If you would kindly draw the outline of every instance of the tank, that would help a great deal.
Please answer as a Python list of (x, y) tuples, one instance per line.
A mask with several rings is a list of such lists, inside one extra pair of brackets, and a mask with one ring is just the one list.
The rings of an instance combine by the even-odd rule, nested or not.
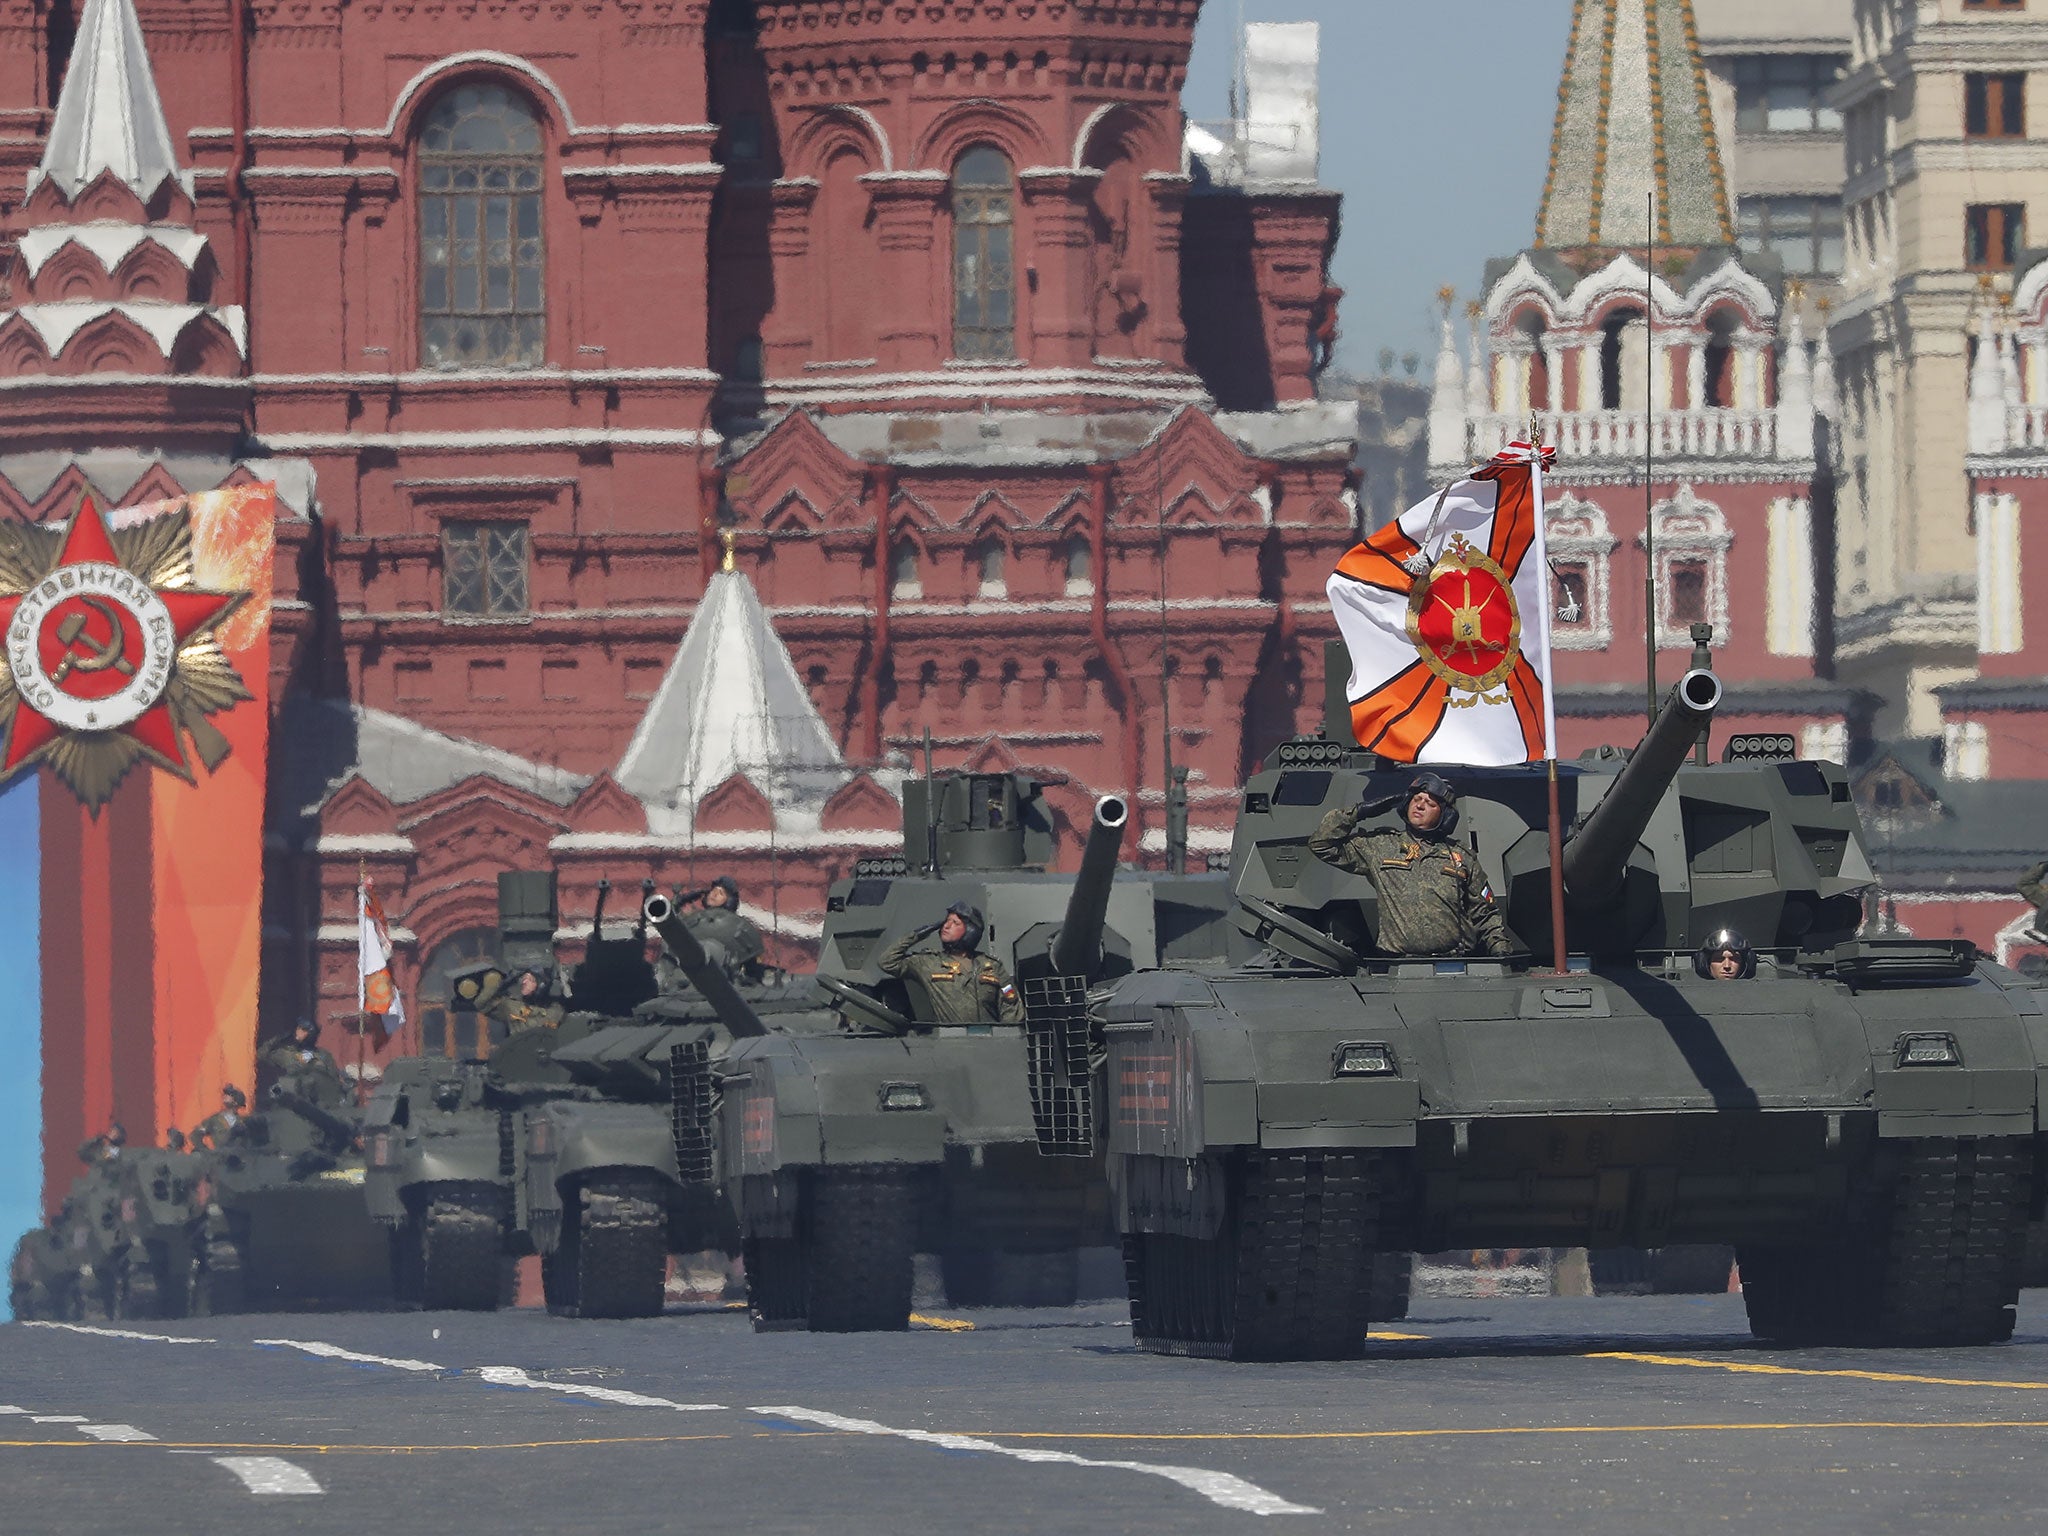
[(11, 1258), (9, 1272), (9, 1306), (16, 1320), (77, 1321), (85, 1317), (85, 1263), (73, 1246), (74, 1214), (68, 1197), (44, 1225), (22, 1235)]
[(127, 1148), (116, 1165), (123, 1239), (119, 1314), (129, 1319), (174, 1318), (214, 1311), (207, 1245), (226, 1236), (224, 1223), (210, 1219), (205, 1154), (155, 1147)]
[[(1516, 956), (1393, 958), (1374, 949), (1378, 903), (1368, 883), (1319, 860), (1307, 841), (1326, 811), (1400, 789), (1412, 773), (1357, 750), (1340, 715), (1317, 737), (1284, 742), (1245, 788), (1231, 854), (1236, 921), (1263, 953), (1226, 973), (1147, 968), (1101, 985), (1091, 1001), (1111, 1177), (1138, 1343), (1154, 1351), (1236, 1358), (1346, 1358), (1363, 1347), (1375, 1255), (1468, 1248), (1734, 1246), (1752, 1330), (1780, 1344), (1982, 1344), (2010, 1334), (2024, 1227), (2038, 1187), (2037, 1080), (2048, 1038), (2036, 989), (1957, 942), (1857, 935), (1870, 868), (1843, 768), (1793, 759), (1791, 738), (1736, 736), (1716, 764), (1688, 762), (1721, 697), (1712, 673), (1696, 669), (1680, 681), (1634, 752), (1602, 751), (1559, 767), (1567, 953), (1563, 975), (1552, 962), (1544, 768), (1442, 769), (1459, 789), (1457, 836), (1497, 877)], [(1728, 981), (1698, 974), (1693, 955), (1722, 926), (1738, 927), (1758, 949), (1753, 975)]]
[(388, 1303), (391, 1293), (386, 1237), (371, 1217), (365, 1194), (365, 1164), (360, 1148), (362, 1116), (345, 1081), (316, 1064), (281, 1075), (223, 1146), (203, 1154), (202, 1165), (212, 1196), (201, 1260), (209, 1310), (219, 1313), (309, 1305), (358, 1306)]
[[(769, 1015), (816, 1012), (820, 1000), (809, 984), (751, 964), (737, 991), (644, 881), (643, 908), (652, 907), (681, 963), (680, 988), (662, 992), (645, 952), (647, 912), (625, 937), (602, 937), (609, 882), (601, 881), (592, 938), (568, 982), (568, 1012), (557, 1027), (528, 1029), (494, 1045), (487, 1060), (409, 1059), (391, 1066), (369, 1106), (367, 1143), (371, 1209), (392, 1232), (400, 1295), (432, 1308), (492, 1309), (508, 1295), (508, 1259), (537, 1253), (548, 1307), (559, 1315), (632, 1318), (660, 1312), (670, 1254), (734, 1248), (729, 1219), (701, 1169), (685, 1180), (682, 1169), (707, 1157), (708, 1125), (688, 1122), (707, 1089), (709, 1069), (736, 1032), (760, 1032), (756, 1007)], [(540, 963), (539, 935), (555, 931), (552, 875), (517, 871), (500, 879), (501, 958), (454, 977), (457, 1009), (488, 1002), (514, 967)], [(744, 924), (720, 936), (729, 956), (752, 934)], [(704, 990), (718, 992), (734, 1022), (727, 1023)]]
[[(916, 1252), (936, 1253), (952, 1304), (1061, 1304), (1075, 1299), (1079, 1250), (1114, 1240), (1094, 1137), (1084, 998), (1090, 983), (1171, 958), (1220, 956), (1230, 943), (1222, 881), (1209, 877), (1118, 876), (1117, 861), (1128, 811), (1113, 795), (1097, 803), (1077, 875), (1046, 873), (1055, 841), (1040, 786), (1024, 775), (949, 773), (906, 787), (904, 856), (863, 860), (830, 890), (817, 982), (835, 1010), (829, 1029), (781, 1030), (735, 1042), (719, 1080), (717, 1170), (744, 1244), (750, 1308), (756, 1327), (844, 1331), (907, 1328)], [(962, 899), (980, 908), (989, 922), (983, 943), (1015, 976), (1028, 1011), (1025, 1025), (917, 1023), (918, 1001), (877, 963), (894, 939), (937, 921)]]

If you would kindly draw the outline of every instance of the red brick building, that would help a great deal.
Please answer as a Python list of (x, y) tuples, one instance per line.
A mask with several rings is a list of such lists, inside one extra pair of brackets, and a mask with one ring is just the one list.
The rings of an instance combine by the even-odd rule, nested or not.
[[(1165, 751), (1192, 770), (1196, 850), (1222, 845), (1244, 766), (1316, 707), (1325, 573), (1356, 534), (1352, 413), (1314, 398), (1336, 317), (1326, 273), (1339, 207), (1314, 179), (1313, 76), (1250, 106), (1299, 131), (1190, 148), (1178, 99), (1201, 0), (996, 0), (945, 6), (850, 0), (667, 0), (609, 8), (500, 4), (61, 0), (0, 26), (0, 223), (13, 289), (0, 297), (0, 489), (16, 516), (66, 516), (81, 484), (117, 501), (250, 471), (284, 478), (295, 520), (280, 536), (265, 1029), (304, 1011), (354, 1017), (353, 892), (359, 864), (377, 877), (400, 933), (400, 988), (432, 1017), (436, 977), (487, 940), (498, 870), (547, 864), (561, 873), (564, 957), (588, 934), (598, 880), (675, 883), (731, 868), (788, 953), (815, 934), (828, 879), (895, 838), (893, 779), (929, 728), (940, 764), (1016, 761), (1058, 776), (1067, 815), (1103, 789), (1136, 790), (1144, 848), (1163, 847)], [(111, 258), (32, 230), (92, 216), (144, 231)], [(67, 332), (23, 313), (56, 301), (111, 305)], [(731, 532), (734, 575), (714, 581), (722, 530)]]

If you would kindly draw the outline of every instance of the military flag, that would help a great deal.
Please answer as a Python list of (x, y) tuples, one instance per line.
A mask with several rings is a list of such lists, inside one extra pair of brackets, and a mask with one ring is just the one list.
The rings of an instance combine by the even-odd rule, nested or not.
[(381, 1034), (405, 1023), (402, 1005), (391, 975), (392, 947), (387, 919), (370, 880), (366, 876), (359, 879), (359, 1011), (376, 1019)]
[(1474, 473), (1408, 510), (1344, 555), (1327, 584), (1333, 612), (1353, 665), (1346, 692), (1357, 742), (1389, 761), (1496, 766), (1541, 760), (1552, 754), (1555, 733), (1550, 657), (1551, 580), (1545, 546), (1541, 477), (1555, 450), (1516, 442)]

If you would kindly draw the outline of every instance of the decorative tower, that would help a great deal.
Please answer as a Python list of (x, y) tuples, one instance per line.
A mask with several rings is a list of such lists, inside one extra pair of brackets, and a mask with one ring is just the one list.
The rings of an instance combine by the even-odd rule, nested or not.
[(1553, 629), (1564, 750), (1635, 736), (1646, 691), (1645, 629), (1672, 676), (1690, 656), (1695, 625), (1713, 625), (1717, 668), (1745, 685), (1732, 691), (1730, 729), (1792, 732), (1810, 752), (1836, 751), (1866, 702), (1820, 677), (1818, 592), (1825, 561), (1814, 519), (1816, 377), (1797, 319), (1780, 335), (1786, 284), (1774, 263), (1748, 261), (1734, 248), (1728, 194), (1689, 0), (1577, 0), (1534, 246), (1489, 266), (1483, 304), (1472, 312), (1471, 354), (1491, 360), (1483, 378), (1461, 365), (1447, 305), (1429, 423), (1431, 476), (1452, 479), (1539, 420), (1560, 457), (1549, 486), (1550, 544), (1560, 615)]

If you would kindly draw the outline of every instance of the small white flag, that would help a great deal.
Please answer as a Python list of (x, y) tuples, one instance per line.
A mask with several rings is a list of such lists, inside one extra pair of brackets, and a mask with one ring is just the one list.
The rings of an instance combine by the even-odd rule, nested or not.
[(403, 1009), (391, 975), (392, 946), (386, 917), (369, 879), (365, 876), (359, 885), (358, 898), (359, 932), (359, 982), (358, 1007), (364, 1014), (378, 1016), (387, 1030), (405, 1024)]

